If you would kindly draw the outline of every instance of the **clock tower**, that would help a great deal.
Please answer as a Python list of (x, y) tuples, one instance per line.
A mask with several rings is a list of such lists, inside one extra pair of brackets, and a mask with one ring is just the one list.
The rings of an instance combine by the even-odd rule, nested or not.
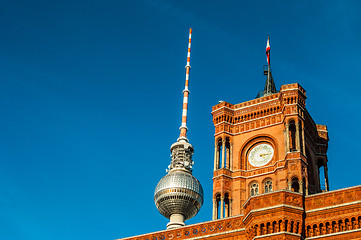
[(327, 167), (328, 134), (326, 125), (316, 125), (306, 108), (306, 92), (298, 83), (283, 85), (277, 92), (271, 73), (270, 65), (264, 67), (264, 72), (267, 77), (264, 91), (260, 92), (255, 99), (237, 104), (233, 104), (222, 101), (211, 109), (215, 131), (214, 167), (213, 184), (213, 220), (217, 219), (244, 214), (244, 205), (250, 197), (280, 190), (287, 190), (307, 195), (318, 193), (329, 190)]

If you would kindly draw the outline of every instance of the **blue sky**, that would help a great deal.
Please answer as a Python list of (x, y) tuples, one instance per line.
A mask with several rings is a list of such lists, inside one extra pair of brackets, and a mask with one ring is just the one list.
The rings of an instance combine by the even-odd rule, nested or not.
[(159, 214), (153, 202), (153, 191), (169, 163), (169, 147), (177, 138), (181, 120), (182, 92), (184, 86), (188, 28), (193, 27), (190, 85), (188, 136), (195, 149), (194, 175), (200, 180), (205, 191), (205, 203), (199, 214), (186, 224), (211, 220), (211, 207), (213, 152), (213, 128), (210, 108), (220, 100), (237, 103), (253, 99), (264, 86), (262, 67), (266, 63), (265, 48), (267, 35), (271, 35), (271, 59), (274, 78), (278, 89), (283, 84), (298, 82), (307, 90), (307, 107), (316, 123), (328, 125), (329, 132), (329, 175), (332, 190), (361, 184), (359, 173), (361, 157), (358, 153), (360, 146), (361, 32), (361, 1), (168, 1), (164, 0), (108, 1), (14, 1), (0, 1), (0, 126), (0, 239), (14, 240), (115, 239), (164, 229), (168, 220)]

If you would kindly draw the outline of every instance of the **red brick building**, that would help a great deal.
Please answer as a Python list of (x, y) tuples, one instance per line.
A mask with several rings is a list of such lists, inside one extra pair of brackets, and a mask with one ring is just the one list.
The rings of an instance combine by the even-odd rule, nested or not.
[(305, 107), (306, 97), (306, 91), (298, 84), (282, 85), (279, 92), (271, 92), (253, 100), (237, 104), (222, 102), (213, 107), (212, 112), (215, 129), (214, 171), (213, 184), (213, 220), (201, 223), (168, 230), (141, 235), (124, 239), (141, 240), (207, 239), (334, 239), (361, 239), (361, 186), (357, 186), (333, 191), (329, 191), (327, 168), (327, 159), (328, 137), (327, 127), (315, 123)]

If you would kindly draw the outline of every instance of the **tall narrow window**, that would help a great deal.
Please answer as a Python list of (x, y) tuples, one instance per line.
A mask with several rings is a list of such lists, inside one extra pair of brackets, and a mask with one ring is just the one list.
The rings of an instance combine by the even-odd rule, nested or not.
[(221, 164), (222, 152), (222, 140), (223, 139), (219, 138), (217, 144), (217, 151), (216, 155), (217, 153), (216, 160), (216, 169), (220, 169), (222, 168)]
[(267, 180), (266, 182), (265, 180), (264, 187), (264, 192), (267, 193), (271, 192), (273, 191), (272, 180)]
[(291, 191), (292, 190), (294, 192), (299, 192), (300, 188), (298, 178), (296, 178), (296, 177), (292, 179)]
[(259, 191), (258, 188), (259, 190), (258, 183), (253, 183), (252, 185), (251, 183), (250, 190), (250, 196), (258, 195)]
[(318, 180), (320, 188), (321, 193), (322, 192), (326, 190), (326, 182), (327, 182), (325, 174), (325, 169), (324, 164), (322, 160), (323, 159), (319, 159), (317, 163), (318, 171)]
[(290, 151), (292, 152), (297, 150), (296, 145), (296, 128), (295, 123), (292, 119), (292, 121), (290, 121), (289, 126), (289, 143)]
[(221, 209), (220, 194), (217, 194), (216, 199), (216, 210), (215, 210), (216, 212), (215, 219), (220, 219), (221, 213), (220, 215), (221, 210), (219, 209)]

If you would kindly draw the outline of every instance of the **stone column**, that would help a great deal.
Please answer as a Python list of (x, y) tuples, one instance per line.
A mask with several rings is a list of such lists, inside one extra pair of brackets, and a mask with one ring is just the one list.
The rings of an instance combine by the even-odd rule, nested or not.
[(229, 200), (228, 203), (225, 203), (225, 216), (226, 218), (229, 217)]
[(286, 123), (286, 140), (285, 138), (286, 142), (286, 153), (289, 152), (290, 152), (290, 148), (289, 141), (290, 140), (289, 137), (290, 139), (289, 134), (289, 123)]
[(302, 223), (300, 222), (298, 222), (298, 227), (297, 231), (298, 229), (298, 234), (302, 234)]
[(229, 215), (231, 218), (232, 214), (232, 199), (229, 199)]
[(213, 213), (212, 220), (216, 220), (217, 218), (217, 199), (213, 199)]
[(263, 235), (267, 234), (267, 225), (263, 225), (262, 234)]
[(219, 216), (220, 219), (224, 218), (224, 196), (221, 196), (220, 206), (219, 206), (221, 209), (220, 214), (220, 218)]
[(273, 227), (273, 231), (274, 233), (279, 232), (279, 229), (278, 224), (280, 223), (276, 222), (275, 226), (272, 222)]
[(326, 228), (326, 234), (328, 234), (332, 233), (331, 226), (332, 225), (327, 225)]
[(261, 229), (260, 228), (262, 227), (258, 226), (256, 229), (256, 236), (260, 236), (261, 234)]
[(328, 176), (328, 169), (326, 164), (324, 167), (325, 184), (325, 190), (328, 191), (329, 191), (329, 187)]
[(284, 143), (285, 153), (287, 154), (288, 151), (287, 146), (287, 142), (286, 129), (283, 130), (284, 138)]
[(226, 168), (229, 169), (230, 169), (229, 164), (230, 166), (230, 152), (228, 147), (226, 150)]
[(292, 182), (289, 178), (288, 180), (288, 190), (291, 191), (292, 189)]
[(300, 187), (299, 192), (303, 194), (303, 183), (304, 185), (303, 180), (299, 180), (298, 182), (299, 184), (299, 189)]
[(322, 229), (322, 235), (326, 234), (326, 227), (324, 226), (320, 229)]
[(222, 161), (221, 168), (224, 168), (225, 166), (225, 146), (226, 140), (224, 140), (226, 139), (222, 140)]
[(296, 132), (296, 151), (301, 151), (300, 146), (300, 136), (299, 125), (299, 121), (297, 121), (295, 122)]
[(286, 231), (285, 226), (285, 220), (282, 220), (281, 224), (280, 225), (280, 230), (281, 232)]
[(291, 221), (288, 221), (287, 223), (287, 227), (286, 231), (289, 232), (291, 232)]
[(301, 128), (300, 135), (300, 140), (302, 144), (302, 148), (301, 150), (304, 155), (306, 155), (305, 148), (305, 135), (304, 122), (301, 121), (300, 124), (300, 130)]
[(217, 169), (220, 169), (220, 148), (217, 144), (217, 154), (216, 159), (217, 157), (216, 163)]
[(215, 143), (214, 156), (214, 171), (216, 171), (218, 167), (217, 155), (218, 149), (218, 145), (219, 144)]
[(230, 168), (228, 169), (233, 170), (233, 143), (230, 143)]

